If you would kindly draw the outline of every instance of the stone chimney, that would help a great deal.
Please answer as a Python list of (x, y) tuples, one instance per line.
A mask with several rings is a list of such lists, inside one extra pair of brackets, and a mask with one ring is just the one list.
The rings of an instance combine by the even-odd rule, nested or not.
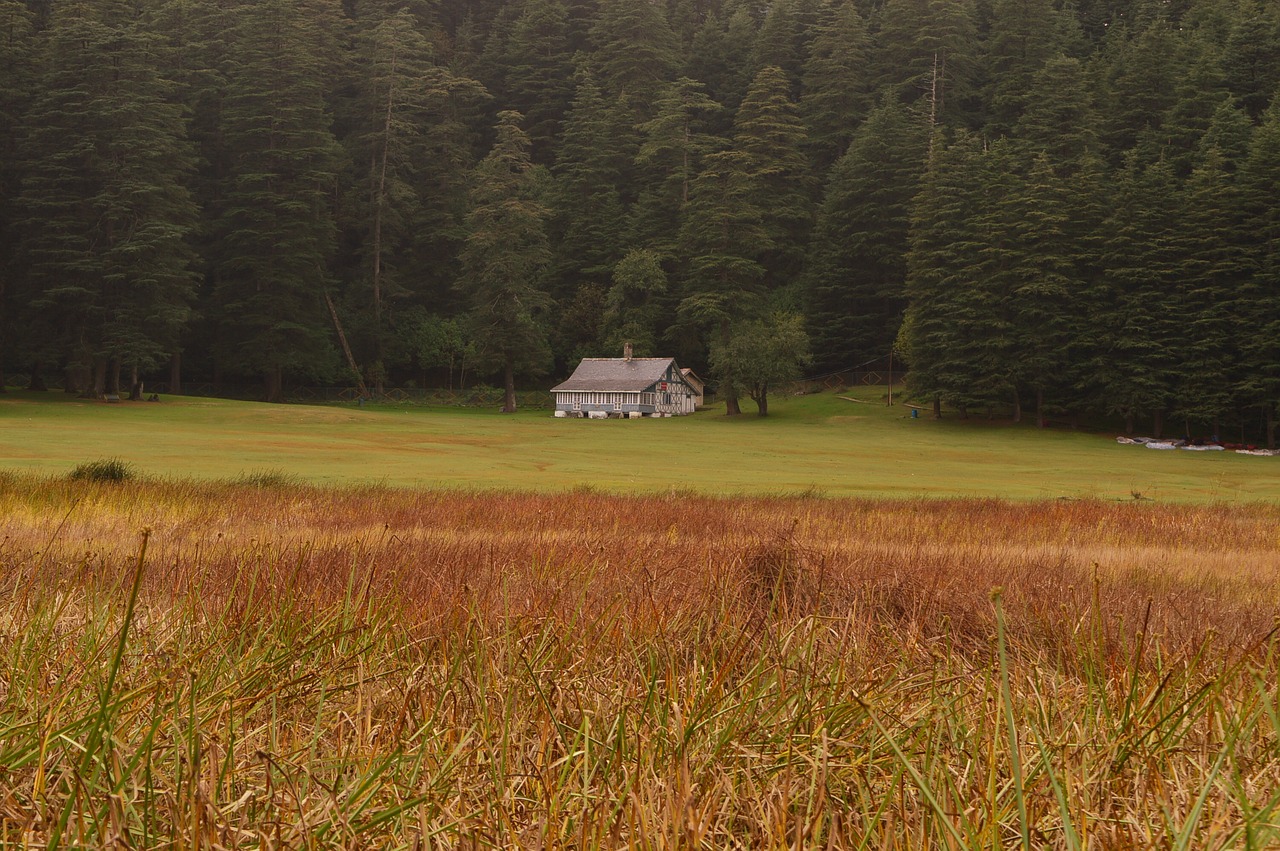
[(633, 359), (633, 347), (630, 341), (624, 343), (623, 354), (624, 360), (629, 361)]

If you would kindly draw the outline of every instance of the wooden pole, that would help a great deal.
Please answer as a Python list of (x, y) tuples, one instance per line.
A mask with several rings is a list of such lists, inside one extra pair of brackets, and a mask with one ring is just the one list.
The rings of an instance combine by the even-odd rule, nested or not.
[(888, 377), (888, 399), (887, 406), (892, 407), (893, 405), (893, 386), (894, 382), (893, 367), (893, 351), (892, 347), (889, 354)]

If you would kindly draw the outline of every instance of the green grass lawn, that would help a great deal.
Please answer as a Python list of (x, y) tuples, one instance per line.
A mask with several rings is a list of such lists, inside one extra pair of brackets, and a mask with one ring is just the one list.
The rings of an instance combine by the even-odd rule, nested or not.
[[(270, 469), (322, 484), (380, 482), (395, 486), (554, 489), (585, 486), (620, 492), (688, 489), (719, 494), (816, 492), (830, 495), (1133, 499), (1133, 494), (1164, 501), (1249, 501), (1280, 498), (1280, 458), (1240, 456), (1233, 453), (1161, 452), (1116, 444), (1111, 436), (976, 421), (909, 419), (907, 408), (847, 402), (830, 393), (772, 400), (770, 416), (727, 419), (714, 409), (686, 418), (596, 421), (553, 418), (547, 410), (501, 415), (495, 411), (445, 408), (275, 405), (172, 396), (159, 403), (104, 403), (69, 399), (57, 393), (12, 392), (0, 398), (0, 468), (58, 474), (84, 461), (117, 456), (152, 476), (228, 478)], [(865, 387), (857, 396), (869, 400), (882, 398), (879, 392)]]

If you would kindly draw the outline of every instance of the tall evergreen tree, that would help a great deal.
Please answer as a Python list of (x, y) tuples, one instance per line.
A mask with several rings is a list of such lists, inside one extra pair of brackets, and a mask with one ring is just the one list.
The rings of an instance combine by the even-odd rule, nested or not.
[(733, 147), (742, 155), (751, 178), (754, 206), (761, 211), (769, 247), (760, 257), (766, 273), (765, 284), (771, 291), (796, 282), (813, 218), (814, 179), (805, 150), (805, 132), (796, 107), (788, 95), (789, 83), (784, 70), (768, 65), (757, 74), (735, 117)]
[(975, 121), (973, 102), (977, 55), (976, 12), (972, 0), (885, 0), (877, 18), (879, 25), (872, 65), (880, 88), (891, 90), (908, 104), (922, 99), (937, 122), (967, 126)]
[(855, 135), (846, 153), (831, 170), (817, 217), (805, 272), (807, 316), (817, 366), (830, 370), (849, 368), (888, 353), (897, 335), (901, 315), (906, 303), (905, 282), (910, 216), (924, 166), (928, 130), (924, 120), (891, 99), (873, 111)]
[(541, 372), (549, 359), (543, 313), (550, 301), (537, 284), (551, 259), (545, 227), (549, 212), (537, 199), (537, 176), (529, 154), (530, 141), (520, 128), (521, 114), (506, 110), (499, 113), (495, 145), (473, 172), (472, 209), (467, 218), (468, 238), (462, 253), (462, 279), (471, 301), (474, 332), (482, 356), (502, 371), (505, 391), (503, 412), (516, 411), (515, 378), (517, 372)]
[(823, 172), (846, 150), (856, 128), (869, 109), (870, 75), (867, 56), (869, 41), (866, 24), (852, 0), (828, 3), (814, 37), (811, 51), (804, 67), (802, 94), (799, 105), (807, 130), (807, 144), (812, 151), (816, 166)]
[(678, 41), (658, 4), (633, 0), (602, 0), (599, 14), (590, 32), (603, 88), (614, 95), (625, 97), (641, 117), (650, 117), (648, 105), (664, 83), (673, 79), (679, 62)]
[(1171, 410), (1176, 397), (1179, 328), (1188, 320), (1173, 277), (1178, 255), (1178, 226), (1166, 207), (1176, 186), (1170, 165), (1161, 161), (1145, 167), (1133, 154), (1120, 176), (1113, 214), (1106, 225), (1107, 238), (1104, 285), (1107, 295), (1092, 330), (1100, 339), (1093, 348), (1097, 355), (1090, 367), (1099, 384), (1101, 409), (1125, 417), (1127, 431), (1132, 431), (1136, 416), (1152, 415), (1155, 435), (1161, 436), (1165, 414)]
[(623, 214), (619, 185), (625, 155), (619, 142), (613, 135), (616, 122), (591, 72), (585, 69), (579, 75), (577, 94), (566, 128), (560, 156), (554, 170), (557, 179), (556, 204), (557, 255), (556, 278), (565, 281), (571, 288), (586, 279), (606, 278), (621, 255)]
[(990, 27), (986, 43), (986, 73), (989, 81), (986, 96), (990, 113), (988, 128), (994, 134), (1009, 133), (1028, 105), (1033, 80), (1047, 61), (1062, 50), (1057, 37), (1061, 29), (1056, 19), (1058, 14), (1050, 0), (993, 0)]
[(6, 359), (14, 354), (14, 338), (18, 327), (9, 305), (17, 261), (13, 239), (16, 227), (14, 203), (19, 187), (21, 168), (18, 128), (26, 126), (25, 116), (36, 82), (34, 30), (34, 17), (20, 0), (0, 0), (0, 125), (11, 129), (0, 140), (0, 393), (4, 392)]
[(550, 165), (554, 160), (556, 143), (573, 95), (573, 60), (567, 33), (569, 18), (565, 5), (557, 0), (524, 0), (520, 16), (515, 22), (506, 45), (504, 61), (504, 83), (505, 105), (523, 114), (535, 162)]
[(388, 313), (394, 303), (417, 295), (423, 277), (414, 263), (422, 241), (420, 225), (428, 208), (439, 197), (429, 191), (433, 169), (452, 164), (442, 153), (441, 127), (453, 103), (479, 94), (479, 83), (455, 77), (436, 63), (434, 47), (420, 30), (419, 18), (405, 8), (388, 13), (370, 9), (362, 18), (358, 41), (361, 52), (359, 133), (354, 136), (354, 162), (365, 170), (365, 190), (356, 206), (363, 235), (363, 273), (358, 277), (368, 285), (348, 298), (362, 318), (370, 343), (371, 375), (381, 393), (389, 336), (394, 320)]
[(963, 133), (952, 146), (943, 145), (940, 133), (934, 133), (928, 167), (913, 209), (906, 287), (908, 302), (897, 344), (909, 364), (908, 388), (915, 397), (933, 402), (936, 417), (943, 402), (956, 406), (965, 415), (971, 407), (1012, 402), (1014, 388), (1003, 320), (986, 282), (986, 248), (991, 232), (983, 199), (988, 180), (999, 173), (985, 156), (979, 139)]
[(666, 259), (675, 255), (680, 219), (689, 200), (692, 183), (701, 169), (704, 158), (722, 143), (707, 131), (711, 120), (722, 109), (705, 92), (705, 86), (685, 76), (666, 88), (656, 104), (654, 117), (640, 126), (641, 140), (637, 155), (637, 163), (643, 187), (632, 212), (632, 243), (653, 249)]
[(23, 246), (33, 292), (31, 302), (55, 328), (62, 357), (70, 368), (68, 388), (100, 394), (119, 391), (122, 368), (136, 375), (155, 366), (171, 350), (188, 317), (194, 287), (193, 255), (188, 238), (196, 222), (196, 208), (184, 184), (193, 166), (192, 152), (186, 143), (180, 107), (173, 99), (173, 87), (161, 78), (154, 63), (155, 37), (134, 21), (114, 17), (105, 22), (86, 4), (69, 3), (55, 12), (50, 25), (47, 66), (40, 91), (29, 112), (21, 209), (26, 231)]
[(1248, 284), (1242, 289), (1238, 314), (1242, 356), (1240, 389), (1245, 403), (1263, 411), (1266, 419), (1268, 447), (1274, 448), (1276, 443), (1277, 409), (1280, 404), (1280, 210), (1274, 201), (1280, 194), (1280, 99), (1269, 106), (1251, 141), (1248, 158), (1239, 177), (1244, 223), (1242, 230), (1249, 238), (1248, 251), (1254, 265)]
[[(680, 248), (687, 265), (686, 290), (679, 309), (682, 322), (706, 331), (715, 345), (726, 346), (732, 338), (735, 324), (758, 314), (763, 309), (765, 268), (758, 260), (771, 246), (769, 232), (763, 222), (765, 213), (755, 204), (759, 198), (752, 172), (755, 163), (741, 151), (731, 150), (710, 154), (693, 185), (681, 232)], [(726, 414), (733, 415), (741, 413), (732, 374), (722, 371), (719, 376), (725, 387)], [(724, 368), (731, 369), (731, 361)]]
[(319, 30), (313, 5), (277, 0), (265, 0), (243, 10), (232, 37), (231, 61), (221, 127), (230, 153), (228, 189), (218, 206), (219, 253), (214, 297), (219, 324), (218, 356), (221, 367), (234, 373), (262, 375), (267, 401), (282, 401), (285, 375), (321, 377), (331, 369), (333, 356), (325, 298), (335, 237), (334, 194), (342, 157), (331, 131), (331, 118), (325, 103), (324, 76), (318, 53), (327, 47), (327, 34)]

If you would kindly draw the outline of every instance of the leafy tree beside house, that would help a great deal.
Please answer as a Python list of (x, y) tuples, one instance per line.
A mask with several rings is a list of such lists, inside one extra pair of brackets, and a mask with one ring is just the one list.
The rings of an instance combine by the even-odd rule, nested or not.
[(770, 390), (799, 379), (804, 369), (811, 361), (807, 336), (803, 327), (803, 317), (798, 314), (777, 312), (765, 318), (752, 320), (738, 324), (727, 338), (713, 342), (710, 354), (710, 362), (713, 372), (721, 381), (721, 393), (730, 388), (736, 396), (746, 395), (755, 402), (760, 416), (768, 416), (768, 397)]

